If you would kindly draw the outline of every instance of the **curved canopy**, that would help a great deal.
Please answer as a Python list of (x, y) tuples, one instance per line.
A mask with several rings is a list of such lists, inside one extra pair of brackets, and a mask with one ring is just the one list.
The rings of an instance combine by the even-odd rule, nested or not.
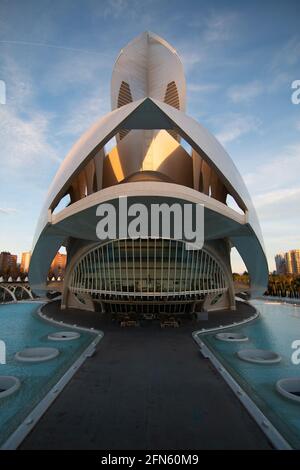
[[(251, 277), (252, 285), (259, 290), (265, 287), (268, 271), (259, 224), (250, 196), (241, 176), (228, 154), (217, 140), (202, 126), (190, 117), (166, 104), (150, 98), (146, 98), (123, 106), (113, 111), (97, 121), (78, 141), (73, 147), (61, 165), (50, 187), (38, 224), (35, 237), (29, 276), (33, 285), (43, 285), (47, 271), (46, 263), (50, 262), (45, 255), (50, 243), (53, 250), (57, 250), (67, 237), (73, 235), (64, 228), (62, 230), (52, 225), (53, 219), (51, 210), (65, 194), (71, 181), (110, 139), (121, 129), (175, 129), (201, 156), (216, 172), (223, 183), (245, 211), (245, 220), (242, 225), (244, 229), (240, 232), (232, 233), (232, 241), (241, 253)], [(86, 198), (91, 202), (101, 199), (102, 190)], [(83, 201), (79, 201), (68, 208), (72, 212)], [(168, 184), (170, 195), (172, 195), (171, 187), (176, 185)], [(202, 194), (193, 191), (200, 199)], [(221, 204), (225, 213), (227, 206)], [(136, 185), (140, 183), (127, 183)], [(126, 183), (121, 187), (125, 188)]]
[(89, 130), (85, 132), (72, 148), (61, 165), (51, 185), (42, 210), (35, 237), (35, 242), (47, 223), (48, 209), (55, 205), (64, 194), (72, 178), (79, 173), (85, 164), (117, 133), (120, 128), (133, 129), (171, 129), (175, 128), (215, 170), (221, 180), (234, 196), (239, 203), (248, 213), (249, 222), (263, 246), (263, 242), (257, 217), (248, 191), (239, 172), (228, 154), (214, 136), (194, 119), (166, 104), (150, 98), (145, 99), (131, 103), (113, 111), (97, 121)]

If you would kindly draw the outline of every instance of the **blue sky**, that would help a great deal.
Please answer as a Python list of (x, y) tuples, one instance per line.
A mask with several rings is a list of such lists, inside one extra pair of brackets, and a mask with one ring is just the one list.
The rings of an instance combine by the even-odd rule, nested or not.
[[(0, 248), (17, 254), (30, 249), (37, 219), (48, 187), (62, 160), (71, 146), (93, 121), (110, 110), (110, 80), (113, 64), (120, 49), (133, 38), (148, 29), (163, 37), (175, 47), (183, 60), (187, 80), (188, 94), (187, 111), (217, 136), (231, 156), (243, 176), (251, 194), (261, 222), (270, 269), (274, 269), (274, 253), (300, 247), (299, 201), (300, 197), (300, 106), (291, 103), (291, 82), (300, 78), (300, 34), (299, 27), (300, 3), (296, 1), (254, 1), (250, 2), (145, 0), (38, 0), (0, 0), (0, 79), (6, 82), (7, 102), (0, 105)], [(234, 268), (239, 271), (243, 267), (235, 257)]]

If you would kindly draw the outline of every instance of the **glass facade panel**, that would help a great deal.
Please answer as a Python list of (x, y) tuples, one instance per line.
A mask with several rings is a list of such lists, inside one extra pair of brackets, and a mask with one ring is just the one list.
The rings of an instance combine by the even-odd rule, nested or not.
[(118, 240), (107, 243), (92, 249), (77, 262), (71, 277), (70, 290), (74, 292), (89, 292), (99, 298), (110, 298), (110, 296), (126, 298), (159, 298), (169, 300), (173, 298), (192, 299), (196, 300), (203, 294), (212, 292), (221, 293), (225, 292), (228, 287), (226, 277), (222, 268), (215, 258), (204, 249), (200, 250), (188, 250), (184, 242), (174, 240), (158, 239), (138, 239), (134, 240)]

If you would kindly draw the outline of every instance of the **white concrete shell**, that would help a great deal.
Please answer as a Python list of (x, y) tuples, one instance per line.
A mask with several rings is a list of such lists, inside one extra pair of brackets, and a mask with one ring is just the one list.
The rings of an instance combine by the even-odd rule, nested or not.
[(186, 99), (186, 84), (183, 67), (179, 57), (175, 49), (163, 39), (151, 32), (144, 32), (121, 50), (113, 68), (111, 84), (111, 103), (112, 109), (118, 108), (118, 97), (122, 82), (128, 84), (131, 96), (133, 101), (149, 97), (163, 102), (164, 101), (168, 84), (174, 82), (178, 91), (179, 105), (180, 110), (185, 111)]
[[(136, 197), (147, 197), (158, 196), (203, 203), (205, 207), (205, 240), (229, 239), (240, 253), (250, 274), (252, 294), (262, 293), (267, 285), (268, 270), (259, 223), (248, 191), (239, 172), (228, 154), (212, 134), (201, 125), (183, 112), (186, 101), (179, 110), (163, 102), (162, 94), (157, 87), (142, 90), (135, 77), (132, 88), (134, 91), (133, 102), (121, 106), (100, 119), (77, 141), (61, 165), (51, 185), (37, 225), (29, 274), (29, 279), (33, 290), (41, 294), (45, 289), (48, 269), (55, 254), (62, 244), (70, 237), (98, 242), (95, 231), (95, 209), (101, 202), (115, 199), (121, 195)], [(111, 138), (124, 129), (131, 131), (124, 139), (124, 143), (133, 137), (135, 130), (148, 130), (157, 132), (161, 129), (174, 131), (188, 142), (194, 150), (193, 157), (193, 167), (197, 166), (197, 159), (205, 162), (228, 193), (232, 195), (243, 210), (243, 214), (230, 208), (224, 203), (199, 191), (196, 184), (191, 188), (181, 184), (156, 182), (130, 182), (112, 186), (102, 189), (104, 153), (102, 149)], [(126, 73), (131, 74), (124, 58), (130, 58), (134, 50), (140, 50), (142, 56), (147, 48), (159, 48), (159, 61), (162, 56), (173, 65), (170, 70), (177, 74), (180, 92), (185, 98), (185, 82), (181, 75), (178, 56), (172, 48), (154, 35), (148, 33), (132, 43), (133, 47), (123, 51), (117, 60), (112, 81), (112, 104), (115, 108), (117, 97), (116, 92)], [(97, 191), (92, 191), (57, 214), (53, 214), (54, 208), (66, 193), (71, 183), (92, 161), (95, 166), (97, 175)], [(126, 158), (136, 158), (132, 153), (127, 153)], [(172, 79), (172, 75), (166, 77), (166, 81)], [(133, 67), (133, 76), (138, 71)], [(145, 72), (143, 68), (142, 81)]]

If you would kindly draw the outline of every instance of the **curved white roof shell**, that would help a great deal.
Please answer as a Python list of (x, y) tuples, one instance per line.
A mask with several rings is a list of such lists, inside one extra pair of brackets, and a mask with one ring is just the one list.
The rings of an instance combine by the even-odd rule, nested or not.
[[(116, 95), (120, 82), (126, 78), (132, 85), (133, 101), (114, 110), (95, 122), (74, 145), (62, 163), (50, 187), (40, 216), (35, 235), (29, 277), (33, 289), (38, 292), (44, 292), (49, 266), (56, 252), (69, 236), (91, 240), (95, 238), (95, 207), (101, 202), (116, 198), (121, 195), (146, 196), (158, 195), (203, 203), (205, 207), (206, 238), (228, 238), (240, 253), (250, 274), (252, 293), (262, 293), (267, 284), (268, 270), (259, 222), (248, 191), (239, 172), (230, 157), (214, 136), (200, 124), (183, 112), (183, 108), (177, 109), (163, 102), (163, 95), (155, 85), (142, 89), (143, 80), (147, 79), (143, 66), (138, 77), (138, 70), (134, 66), (130, 68), (127, 62), (135, 51), (150, 58), (157, 56), (159, 66), (165, 60), (170, 67), (168, 71), (163, 68), (160, 77), (166, 76), (166, 82), (173, 78), (177, 80), (179, 93), (185, 100), (185, 81), (181, 64), (176, 51), (164, 41), (152, 34), (145, 33), (125, 47), (117, 59), (112, 78), (112, 106), (116, 107)], [(147, 183), (126, 183), (100, 190), (72, 204), (57, 215), (53, 214), (54, 208), (67, 191), (73, 178), (80, 173), (87, 163), (97, 155), (103, 159), (103, 155), (99, 153), (106, 143), (122, 129), (147, 129), (152, 130), (165, 129), (174, 130), (190, 144), (203, 160), (207, 162), (243, 210), (245, 214), (240, 214), (224, 204), (193, 189), (176, 184), (155, 182)]]
[(184, 111), (186, 102), (186, 84), (183, 67), (179, 57), (175, 49), (163, 39), (151, 32), (144, 32), (121, 50), (113, 68), (111, 84), (111, 100), (112, 110), (117, 108), (119, 92), (122, 82), (128, 84), (132, 97), (133, 101), (148, 97), (164, 101), (167, 85), (172, 82), (175, 82), (179, 97), (180, 109)]

